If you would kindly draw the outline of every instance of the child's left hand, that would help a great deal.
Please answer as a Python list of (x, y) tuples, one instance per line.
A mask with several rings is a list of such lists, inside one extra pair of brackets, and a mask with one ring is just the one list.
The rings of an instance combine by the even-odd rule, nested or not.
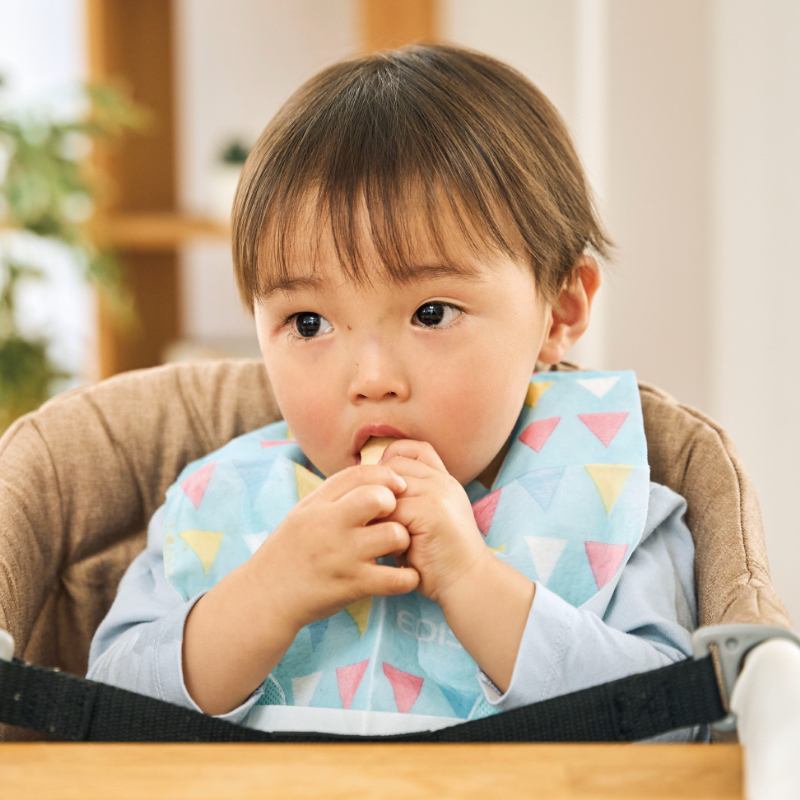
[(397, 440), (388, 446), (379, 464), (389, 467), (406, 481), (408, 488), (398, 496), (395, 510), (380, 522), (395, 521), (406, 527), (412, 539), (404, 557), (395, 558), (399, 564), (414, 567), (420, 574), (419, 593), (441, 605), (447, 591), (489, 552), (478, 529), (470, 502), (464, 489), (447, 471), (439, 456), (429, 443), (415, 440)]

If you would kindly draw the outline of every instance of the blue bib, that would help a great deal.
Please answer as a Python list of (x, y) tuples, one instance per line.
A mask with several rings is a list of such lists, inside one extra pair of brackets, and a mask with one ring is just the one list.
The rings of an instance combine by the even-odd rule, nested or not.
[[(649, 471), (640, 397), (634, 372), (551, 372), (534, 374), (512, 437), (511, 446), (491, 491), (475, 480), (465, 487), (479, 528), (493, 554), (573, 605), (603, 616), (621, 572), (643, 533), (649, 499)], [(362, 733), (433, 728), (496, 713), (484, 696), (476, 662), (456, 640), (437, 604), (413, 592), (396, 597), (366, 597), (331, 617), (304, 627), (266, 682), (264, 691), (247, 719), (249, 726), (274, 729), (312, 729)], [(167, 578), (185, 600), (209, 589), (251, 556), (294, 506), (324, 480), (279, 421), (233, 440), (222, 448), (187, 466), (167, 493), (164, 555)]]

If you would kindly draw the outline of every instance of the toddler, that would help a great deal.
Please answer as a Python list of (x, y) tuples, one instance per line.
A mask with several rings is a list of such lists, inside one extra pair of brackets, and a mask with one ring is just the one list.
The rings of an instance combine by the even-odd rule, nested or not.
[[(585, 177), (562, 120), (547, 99), (514, 69), (479, 53), (437, 44), (372, 55), (331, 66), (299, 89), (267, 127), (245, 164), (233, 212), (234, 263), (242, 299), (254, 315), (260, 347), (283, 421), (243, 436), (186, 468), (149, 524), (147, 549), (132, 563), (91, 646), (89, 677), (262, 729), (382, 733), (439, 728), (688, 658), (696, 619), (692, 539), (683, 522), (684, 499), (649, 480), (641, 409), (633, 373), (550, 372), (586, 330), (600, 277), (595, 257), (606, 255), (609, 242), (595, 214)], [(708, 735), (704, 727), (660, 737), (685, 740)]]

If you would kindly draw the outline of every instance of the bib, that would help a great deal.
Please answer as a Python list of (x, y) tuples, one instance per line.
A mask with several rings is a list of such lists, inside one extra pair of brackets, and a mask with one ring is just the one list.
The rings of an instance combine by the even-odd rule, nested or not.
[[(534, 374), (512, 436), (512, 444), (491, 490), (474, 481), (465, 487), (481, 534), (494, 555), (572, 604), (603, 616), (623, 568), (643, 534), (649, 498), (649, 471), (640, 397), (634, 372), (550, 372)], [(396, 597), (364, 597), (333, 616), (304, 627), (265, 683), (265, 688), (245, 724), (271, 730), (320, 730), (362, 734), (431, 729), (496, 713), (485, 697), (477, 665), (450, 630), (437, 604), (413, 592)], [(167, 578), (185, 601), (209, 589), (251, 556), (296, 504), (325, 480), (292, 439), (285, 422), (280, 421), (232, 440), (222, 448), (187, 466), (167, 493), (164, 557)]]

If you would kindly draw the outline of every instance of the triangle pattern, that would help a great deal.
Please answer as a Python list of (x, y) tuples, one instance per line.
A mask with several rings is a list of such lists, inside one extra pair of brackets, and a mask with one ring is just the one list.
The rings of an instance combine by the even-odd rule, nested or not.
[(632, 465), (622, 464), (584, 464), (585, 468), (595, 484), (604, 504), (607, 514), (610, 513), (624, 486), (632, 469)]
[(181, 487), (197, 509), (201, 503), (211, 477), (216, 462), (209, 462), (181, 482)]
[(629, 547), (629, 544), (611, 544), (600, 542), (585, 541), (585, 549), (598, 589), (602, 589), (613, 577), (622, 562)]
[(529, 384), (524, 403), (531, 408), (535, 408), (540, 398), (553, 384), (553, 382), (540, 382), (536, 381)]
[(242, 538), (243, 538), (250, 552), (252, 556), (256, 551), (263, 543), (269, 535), (269, 531), (264, 531), (252, 534), (243, 534)]
[(575, 382), (589, 391), (597, 397), (601, 399), (614, 387), (619, 380), (619, 376), (607, 377), (585, 379), (579, 379)]
[(344, 609), (353, 620), (357, 626), (359, 631), (359, 639), (363, 634), (367, 627), (370, 610), (371, 609), (372, 597), (368, 596), (356, 601)]
[(566, 467), (557, 467), (533, 471), (520, 476), (518, 481), (540, 506), (543, 511), (547, 512), (551, 503), (552, 499), (564, 473)]
[(542, 584), (546, 586), (559, 559), (565, 548), (566, 540), (546, 537), (525, 536), (537, 573), (538, 577)]
[(322, 671), (318, 671), (302, 677), (293, 678), (291, 682), (294, 701), (294, 705), (306, 707), (309, 705), (310, 701), (322, 675)]
[(581, 420), (607, 448), (615, 437), (628, 415), (628, 412), (605, 412), (607, 413), (584, 414), (577, 415)]
[(266, 449), (271, 447), (289, 444), (295, 444), (294, 440), (263, 440), (259, 442), (261, 443), (262, 448)]
[(446, 686), (439, 685), (439, 687), (458, 718), (463, 719), (467, 719), (478, 695), (469, 695)]
[(472, 505), (473, 514), (479, 529), (483, 536), (487, 536), (492, 523), (493, 518), (501, 493), (501, 489), (499, 488), (484, 497)]
[(424, 681), (422, 677), (411, 674), (398, 669), (383, 661), (383, 670), (392, 687), (397, 707), (401, 713), (408, 713), (411, 709), (419, 696)]
[(337, 667), (336, 671), (338, 688), (343, 708), (349, 709), (368, 665), (369, 659), (363, 661), (342, 667)]
[(499, 547), (493, 547), (489, 546), (489, 549), (496, 554), (505, 552), (506, 543), (502, 543)]
[(205, 574), (208, 574), (213, 564), (224, 536), (224, 532), (219, 532), (200, 530), (186, 530), (180, 533), (180, 536), (197, 555), (200, 559)]
[(536, 453), (540, 452), (542, 448), (560, 421), (560, 416), (537, 421), (532, 423), (523, 430), (519, 437), (520, 441), (532, 448)]
[(287, 427), (286, 432), (285, 437), (286, 435), (286, 440), (294, 441), (294, 438), (288, 426)]
[(318, 646), (327, 630), (329, 623), (329, 617), (312, 623), (308, 626), (311, 640), (312, 652)]
[(245, 485), (246, 490), (252, 506), (254, 505), (257, 497), (262, 488), (270, 476), (272, 463), (260, 461), (242, 460), (233, 462), (237, 472)]
[(324, 480), (308, 470), (299, 464), (295, 463), (294, 467), (298, 497), (298, 502), (301, 501), (322, 483)]

